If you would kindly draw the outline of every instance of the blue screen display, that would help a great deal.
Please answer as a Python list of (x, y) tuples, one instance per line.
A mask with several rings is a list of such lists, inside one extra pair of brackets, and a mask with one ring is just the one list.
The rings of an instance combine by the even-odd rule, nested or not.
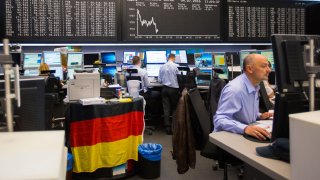
[(212, 67), (212, 63), (213, 59), (214, 56), (212, 52), (206, 52), (202, 53), (195, 53), (194, 55), (195, 63), (196, 67), (201, 68), (205, 68)]
[(101, 61), (102, 63), (111, 64), (115, 64), (116, 62), (116, 57), (115, 52), (101, 52)]
[(116, 72), (117, 72), (117, 70), (116, 66), (105, 66), (104, 68), (103, 66), (102, 73), (104, 74), (108, 74), (112, 76), (113, 77), (114, 77)]

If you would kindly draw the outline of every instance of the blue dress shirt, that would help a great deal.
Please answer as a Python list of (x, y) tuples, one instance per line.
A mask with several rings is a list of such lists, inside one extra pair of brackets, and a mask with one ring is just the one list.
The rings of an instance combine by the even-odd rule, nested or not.
[(159, 83), (160, 83), (166, 86), (174, 88), (179, 88), (177, 77), (178, 72), (179, 72), (177, 67), (179, 66), (170, 60), (160, 68), (159, 73), (158, 79)]
[(260, 115), (259, 110), (259, 95), (258, 97), (259, 86), (254, 87), (247, 77), (245, 73), (236, 78), (230, 82), (223, 88), (218, 105), (218, 108), (214, 117), (214, 131), (227, 131), (240, 134), (244, 134), (244, 128), (248, 125), (255, 122)]
[(140, 66), (135, 65), (130, 68), (132, 69), (137, 69), (138, 73), (132, 73), (132, 76), (140, 76), (141, 78), (142, 84), (142, 88), (144, 91), (145, 93), (148, 89), (146, 88), (150, 87), (150, 80), (149, 82), (147, 71), (141, 68)]

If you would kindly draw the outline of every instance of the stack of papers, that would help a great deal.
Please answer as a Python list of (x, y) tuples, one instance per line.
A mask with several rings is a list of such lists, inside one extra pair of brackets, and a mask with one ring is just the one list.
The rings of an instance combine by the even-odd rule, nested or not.
[(80, 99), (80, 103), (83, 105), (88, 105), (101, 104), (105, 104), (105, 99), (100, 97), (96, 97), (98, 98), (86, 98)]

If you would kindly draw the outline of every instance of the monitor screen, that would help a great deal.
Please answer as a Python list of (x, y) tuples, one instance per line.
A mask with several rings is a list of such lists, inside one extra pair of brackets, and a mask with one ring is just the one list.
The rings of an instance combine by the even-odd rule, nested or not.
[(136, 52), (132, 51), (124, 51), (123, 56), (123, 63), (126, 64), (132, 64), (131, 59), (132, 61), (133, 56), (136, 56)]
[(196, 67), (201, 68), (207, 68), (212, 67), (212, 63), (214, 59), (214, 54), (211, 52), (206, 52), (202, 53), (195, 53), (194, 55), (195, 63)]
[(100, 53), (101, 57), (101, 62), (107, 64), (116, 64), (116, 57), (115, 52), (102, 52)]
[(42, 54), (40, 53), (24, 53), (23, 56), (23, 68), (38, 68), (40, 66), (41, 62)]
[(187, 60), (188, 66), (194, 66), (195, 64), (194, 54), (187, 54)]
[(12, 57), (12, 60), (14, 64), (12, 65), (14, 66), (18, 65), (21, 66), (21, 53), (10, 53)]
[(84, 59), (84, 65), (93, 65), (95, 61), (99, 60), (100, 59), (99, 57), (99, 53), (97, 52), (95, 53), (84, 53), (83, 57)]
[(113, 78), (115, 75), (116, 72), (117, 74), (117, 67), (115, 66), (104, 66), (102, 72), (104, 74), (108, 74), (112, 76)]
[(166, 63), (167, 61), (166, 52), (165, 50), (163, 51), (146, 51), (146, 61), (148, 64), (151, 63)]
[(223, 73), (222, 74), (218, 74), (218, 76), (220, 79), (224, 79), (228, 80), (229, 78), (229, 73), (228, 68), (223, 68), (222, 71), (223, 69)]
[(214, 65), (216, 67), (226, 66), (225, 55), (225, 53), (223, 52), (215, 52), (214, 55), (214, 60), (215, 58)]
[(82, 66), (83, 62), (83, 53), (81, 52), (69, 52), (67, 58), (68, 63), (67, 64), (68, 68), (70, 66)]
[(63, 70), (61, 66), (57, 67), (52, 67), (51, 65), (50, 70), (55, 70), (54, 76), (57, 77), (61, 78), (59, 79), (62, 80), (63, 80)]
[(146, 69), (149, 77), (157, 77), (159, 76), (159, 72), (160, 68), (164, 65), (162, 64), (147, 64)]
[(168, 55), (171, 54), (175, 54), (175, 63), (182, 64), (186, 64), (188, 63), (187, 58), (187, 54), (186, 50), (170, 50), (168, 54)]
[(54, 65), (60, 65), (61, 67), (61, 53), (57, 51), (44, 51), (43, 53), (44, 63), (48, 64), (49, 66)]
[(24, 70), (24, 74), (22, 75), (27, 76), (38, 76), (39, 75), (39, 71), (38, 68), (34, 68), (36, 69), (32, 68), (30, 69), (26, 69)]
[(274, 59), (273, 55), (273, 51), (271, 49), (269, 50), (260, 50), (259, 53), (260, 54), (266, 57), (268, 60), (270, 62), (272, 71), (276, 70), (275, 69)]

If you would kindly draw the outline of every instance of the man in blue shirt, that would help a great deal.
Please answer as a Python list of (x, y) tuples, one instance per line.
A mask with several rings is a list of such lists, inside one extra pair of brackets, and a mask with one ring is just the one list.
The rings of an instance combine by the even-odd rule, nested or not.
[(138, 56), (134, 56), (132, 59), (132, 64), (134, 65), (130, 68), (133, 69), (137, 69), (138, 73), (134, 73), (131, 75), (136, 76), (137, 76), (137, 75), (141, 77), (142, 86), (142, 90), (143, 88), (144, 92), (147, 92), (148, 88), (149, 86), (150, 88), (150, 80), (149, 82), (147, 71), (141, 68), (141, 61), (139, 57)]
[(268, 76), (271, 71), (270, 67), (268, 66), (268, 62), (267, 58), (261, 55), (257, 54), (251, 54), (246, 56), (243, 63), (243, 69), (244, 73), (233, 80), (226, 85), (222, 91), (219, 102), (217, 111), (214, 117), (214, 131), (227, 131), (240, 134), (244, 133), (255, 137), (261, 140), (263, 140), (272, 135), (268, 131), (260, 127), (249, 124), (255, 123), (257, 119), (266, 119), (273, 115), (267, 112), (263, 114), (259, 113), (259, 99), (258, 95), (259, 87), (260, 82), (268, 79)]
[(179, 96), (179, 87), (177, 77), (178, 70), (178, 66), (175, 62), (175, 55), (171, 53), (168, 57), (168, 62), (161, 67), (159, 71), (158, 81), (162, 84), (163, 84), (162, 91), (162, 101), (164, 113), (164, 126), (165, 124), (167, 134), (172, 134), (172, 121), (170, 118), (170, 116), (175, 110), (176, 109)]

